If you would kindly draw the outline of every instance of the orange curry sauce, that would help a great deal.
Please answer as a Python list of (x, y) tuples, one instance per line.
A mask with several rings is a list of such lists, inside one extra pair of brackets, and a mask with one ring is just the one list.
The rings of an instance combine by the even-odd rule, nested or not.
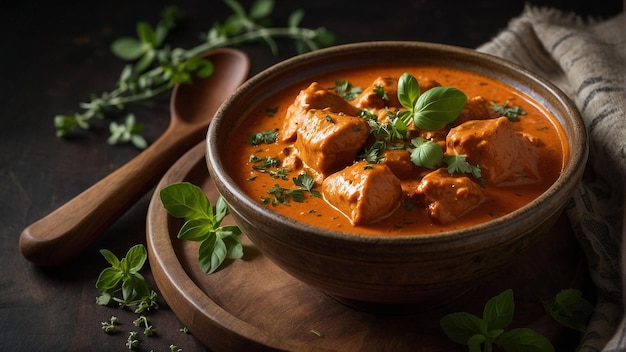
[[(519, 186), (500, 187), (487, 185), (485, 189), (486, 201), (468, 212), (451, 224), (443, 225), (431, 222), (424, 204), (416, 204), (411, 207), (401, 206), (391, 215), (379, 221), (361, 226), (354, 226), (345, 216), (330, 205), (322, 198), (315, 198), (306, 193), (304, 203), (291, 201), (289, 205), (282, 204), (266, 206), (276, 212), (311, 225), (337, 231), (371, 235), (412, 235), (436, 233), (467, 227), (503, 216), (525, 205), (537, 197), (555, 182), (568, 158), (567, 143), (563, 142), (564, 134), (550, 113), (522, 93), (502, 83), (480, 75), (448, 68), (422, 66), (412, 67), (357, 68), (351, 71), (319, 77), (316, 81), (326, 88), (334, 87), (336, 78), (365, 89), (378, 77), (400, 77), (404, 71), (416, 76), (427, 77), (435, 80), (444, 86), (456, 87), (465, 93), (469, 99), (477, 95), (501, 105), (508, 101), (510, 106), (520, 106), (527, 114), (519, 117), (519, 122), (514, 123), (516, 131), (528, 133), (541, 140), (539, 167), (541, 180), (535, 183)], [(274, 197), (266, 192), (276, 184), (288, 189), (295, 188), (292, 178), (297, 176), (302, 170), (291, 170), (286, 180), (276, 179), (267, 174), (253, 170), (249, 157), (253, 154), (259, 157), (277, 157), (288, 144), (280, 142), (255, 146), (246, 143), (250, 134), (277, 128), (279, 133), (287, 109), (301, 90), (307, 88), (311, 82), (304, 82), (299, 86), (287, 88), (273, 96), (251, 113), (230, 137), (227, 148), (229, 152), (227, 167), (229, 173), (248, 195), (262, 203), (261, 197)], [(278, 108), (272, 117), (267, 113), (266, 108)]]

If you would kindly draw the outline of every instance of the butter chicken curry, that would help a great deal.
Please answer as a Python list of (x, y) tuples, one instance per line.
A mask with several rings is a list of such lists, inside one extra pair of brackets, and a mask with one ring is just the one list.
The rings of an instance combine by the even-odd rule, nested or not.
[(559, 176), (568, 154), (559, 125), (543, 107), (509, 86), (481, 75), (450, 68), (426, 66), (412, 67), (362, 68), (323, 77), (305, 86), (285, 89), (249, 114), (229, 140), (229, 173), (246, 193), (279, 213), (310, 225), (344, 232), (374, 235), (407, 235), (436, 233), (470, 226), (497, 218), (520, 208), (544, 192)]

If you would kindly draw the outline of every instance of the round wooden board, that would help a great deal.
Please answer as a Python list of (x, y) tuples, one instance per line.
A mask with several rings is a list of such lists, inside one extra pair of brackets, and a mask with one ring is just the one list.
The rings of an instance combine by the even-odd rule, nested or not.
[(544, 312), (540, 299), (548, 299), (564, 288), (581, 288), (587, 281), (585, 262), (564, 218), (557, 224), (551, 237), (543, 240), (509, 267), (479, 283), (461, 296), (441, 306), (417, 310), (367, 312), (349, 307), (320, 291), (302, 283), (281, 270), (260, 253), (243, 234), (244, 258), (226, 263), (220, 270), (210, 275), (200, 272), (197, 263), (197, 243), (178, 240), (176, 236), (182, 222), (169, 216), (163, 207), (158, 194), (160, 189), (172, 183), (187, 181), (202, 187), (213, 204), (218, 196), (205, 166), (205, 144), (201, 143), (181, 158), (162, 179), (151, 200), (147, 218), (147, 240), (151, 270), (163, 297), (174, 312), (191, 333), (209, 348), (216, 351), (250, 350), (345, 351), (456, 351), (464, 351), (467, 347), (453, 343), (440, 331), (439, 320), (446, 314), (458, 311), (469, 312), (481, 316), (484, 303), (490, 298), (506, 289), (512, 288), (515, 296), (515, 318), (511, 327), (530, 327), (547, 337), (557, 346), (563, 342), (578, 338), (576, 334), (562, 328)]

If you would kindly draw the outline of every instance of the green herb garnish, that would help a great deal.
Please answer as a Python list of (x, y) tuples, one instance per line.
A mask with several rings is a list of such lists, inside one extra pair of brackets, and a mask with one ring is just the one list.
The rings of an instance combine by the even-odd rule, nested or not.
[[(100, 252), (106, 260), (111, 266), (103, 270), (100, 274), (96, 282), (96, 288), (102, 291), (101, 295), (97, 297), (96, 303), (100, 305), (107, 305), (113, 301), (118, 303), (120, 307), (135, 307), (135, 312), (139, 313), (154, 308), (158, 308), (156, 301), (156, 293), (148, 288), (147, 282), (140, 272), (147, 258), (147, 251), (143, 245), (135, 245), (129, 249), (124, 258), (118, 259), (111, 251), (101, 248)], [(121, 291), (122, 297), (114, 296)]]
[(315, 181), (312, 176), (311, 176), (304, 171), (297, 176), (291, 179), (296, 187), (290, 189), (282, 187), (277, 183), (266, 192), (274, 196), (275, 197), (261, 197), (262, 202), (265, 204), (270, 204), (274, 206), (281, 204), (288, 205), (291, 200), (301, 203), (304, 201), (305, 192), (307, 192), (314, 197), (321, 197), (321, 193), (314, 189), (315, 185)]
[(365, 160), (369, 164), (376, 164), (381, 162), (384, 158), (383, 154), (387, 147), (387, 143), (381, 140), (377, 140), (371, 147), (365, 149), (364, 153), (357, 156), (357, 160)]
[(248, 137), (247, 143), (252, 145), (257, 146), (261, 144), (271, 144), (277, 141), (278, 133), (278, 129), (269, 129), (271, 130), (262, 131), (250, 134)]
[(582, 297), (582, 293), (580, 290), (572, 289), (566, 289), (557, 294), (555, 297), (547, 301), (543, 302), (545, 310), (558, 322), (562, 325), (571, 329), (581, 332), (585, 331), (589, 318), (594, 309), (593, 305)]
[(239, 236), (241, 232), (238, 226), (221, 226), (221, 222), (228, 213), (228, 208), (223, 198), (219, 197), (214, 208), (211, 204), (203, 190), (199, 187), (187, 182), (181, 182), (168, 185), (160, 191), (160, 197), (163, 205), (169, 214), (177, 218), (184, 218), (185, 222), (178, 233), (178, 239), (200, 242), (198, 257), (199, 268), (205, 273), (210, 274), (217, 270), (227, 258), (235, 259), (243, 257), (243, 248)]
[(346, 101), (350, 101), (356, 99), (361, 92), (362, 91), (361, 87), (353, 87), (351, 82), (338, 79), (335, 82), (335, 86), (330, 89), (334, 91), (339, 95)]
[(382, 99), (388, 101), (389, 99), (389, 98), (386, 91), (385, 91), (383, 86), (381, 85), (375, 85), (373, 89), (373, 92)]
[(443, 163), (447, 165), (448, 174), (463, 173), (470, 174), (480, 181), (482, 186), (484, 186), (479, 166), (474, 166), (468, 163), (465, 155), (445, 155), (443, 150), (436, 142), (419, 137), (417, 137), (411, 140), (411, 146), (407, 148), (411, 155), (410, 157), (413, 163), (418, 166), (433, 169), (440, 167)]
[(315, 179), (306, 172), (301, 172), (298, 176), (293, 178), (292, 180), (295, 185), (300, 187), (301, 190), (308, 192), (314, 197), (321, 197), (321, 193), (314, 189), (315, 185)]
[(266, 116), (270, 117), (274, 117), (275, 115), (278, 111), (278, 106), (273, 106), (275, 107), (267, 107), (265, 110)]
[(454, 342), (468, 346), (471, 352), (477, 351), (489, 352), (494, 350), (494, 345), (505, 351), (524, 351), (553, 352), (554, 348), (548, 339), (531, 329), (525, 328), (516, 328), (508, 331), (504, 330), (512, 323), (514, 312), (514, 302), (512, 290), (507, 290), (490, 299), (485, 305), (482, 318), (467, 312), (457, 312), (446, 315), (440, 320), (440, 324), (445, 334)]
[(503, 116), (507, 117), (510, 121), (515, 122), (519, 121), (519, 115), (526, 115), (526, 113), (521, 107), (517, 106), (509, 106), (510, 101), (506, 101), (503, 105), (497, 105), (494, 101), (491, 106), (493, 111)]
[(442, 128), (456, 119), (465, 105), (467, 98), (465, 94), (457, 88), (449, 87), (434, 87), (421, 94), (419, 84), (415, 77), (407, 73), (403, 73), (398, 82), (398, 97), (400, 104), (408, 110), (400, 110), (398, 114), (404, 121), (407, 116), (412, 117), (415, 126), (420, 129), (426, 131), (434, 131)]

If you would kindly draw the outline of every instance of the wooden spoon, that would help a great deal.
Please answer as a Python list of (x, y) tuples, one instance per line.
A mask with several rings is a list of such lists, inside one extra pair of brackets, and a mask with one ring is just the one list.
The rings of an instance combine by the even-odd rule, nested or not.
[(208, 53), (205, 57), (214, 64), (214, 73), (206, 79), (196, 79), (190, 84), (181, 84), (174, 87), (170, 103), (171, 120), (169, 126), (162, 136), (136, 157), (53, 212), (24, 229), (19, 238), (19, 247), (24, 257), (37, 265), (50, 266), (66, 263), (88, 248), (107, 228), (154, 186), (176, 160), (205, 137), (208, 124), (219, 107), (247, 77), (250, 66), (249, 58), (241, 51), (227, 48), (221, 48)]

